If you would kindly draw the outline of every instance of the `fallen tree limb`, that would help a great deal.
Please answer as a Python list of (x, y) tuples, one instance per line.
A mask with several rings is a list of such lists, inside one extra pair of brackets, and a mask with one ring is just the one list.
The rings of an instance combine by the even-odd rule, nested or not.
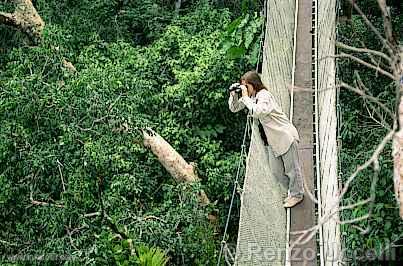
[(64, 206), (59, 204), (54, 204), (46, 202), (39, 201), (35, 200), (31, 200), (31, 204), (33, 205), (46, 206), (52, 206), (60, 208), (64, 208)]
[(31, 0), (12, 0), (16, 5), (15, 11), (12, 13), (8, 13), (0, 12), (0, 23), (15, 28), (24, 33), (28, 35), (28, 36), (32, 41), (36, 42), (41, 39), (42, 34), (45, 24), (33, 5)]
[[(143, 143), (145, 147), (150, 148), (153, 153), (157, 156), (159, 161), (170, 174), (179, 182), (183, 182), (190, 183), (199, 181), (194, 165), (191, 163), (187, 163), (179, 153), (166, 141), (158, 134), (150, 128), (142, 130), (143, 135), (144, 139)], [(202, 190), (199, 195), (199, 199), (202, 204), (207, 204), (210, 202), (206, 194)]]

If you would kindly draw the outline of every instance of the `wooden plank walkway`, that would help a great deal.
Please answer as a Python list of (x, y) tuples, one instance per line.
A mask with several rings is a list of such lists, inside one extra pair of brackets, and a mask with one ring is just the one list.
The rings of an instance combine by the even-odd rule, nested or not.
[[(305, 183), (310, 192), (315, 196), (314, 187), (315, 183), (314, 164), (314, 159), (313, 155), (314, 151), (314, 137), (313, 124), (314, 103), (313, 90), (309, 91), (304, 90), (300, 91), (295, 90), (293, 102), (293, 122), (297, 129), (300, 135), (300, 140), (298, 152)], [(299, 0), (298, 5), (296, 55), (295, 84), (298, 88), (313, 89), (312, 74), (312, 49), (313, 45), (312, 26), (312, 0)], [(291, 209), (290, 222), (290, 232), (308, 229), (316, 224), (315, 217), (315, 204), (305, 192), (305, 197), (304, 201)], [(305, 244), (295, 246), (291, 252), (291, 266), (297, 266), (301, 265), (308, 266), (317, 266), (317, 256), (316, 239), (314, 236), (310, 241)], [(298, 236), (290, 234), (290, 245), (296, 240)]]

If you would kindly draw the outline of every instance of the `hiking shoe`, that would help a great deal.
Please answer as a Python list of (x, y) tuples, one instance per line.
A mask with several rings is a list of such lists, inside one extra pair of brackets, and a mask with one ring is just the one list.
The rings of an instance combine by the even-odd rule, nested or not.
[(288, 208), (290, 208), (296, 205), (302, 201), (303, 201), (304, 197), (302, 196), (303, 197), (298, 197), (292, 196), (294, 197), (289, 197), (284, 200), (284, 204), (283, 207)]
[(287, 193), (283, 195), (284, 199), (283, 197), (283, 203), (284, 203), (290, 199), (290, 198), (294, 197), (301, 198), (299, 197), (304, 197), (304, 193), (302, 194), (297, 195), (299, 196), (292, 196)]

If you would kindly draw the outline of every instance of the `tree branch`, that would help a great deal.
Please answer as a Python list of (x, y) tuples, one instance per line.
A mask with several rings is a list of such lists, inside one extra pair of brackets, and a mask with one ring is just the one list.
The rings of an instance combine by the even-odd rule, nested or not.
[[(347, 181), (341, 190), (338, 196), (329, 208), (330, 212), (323, 215), (316, 225), (304, 230), (290, 232), (290, 234), (296, 235), (297, 234), (301, 234), (290, 246), (290, 251), (297, 245), (302, 245), (312, 239), (320, 227), (321, 226), (337, 213), (338, 213), (342, 210), (351, 209), (360, 205), (374, 202), (374, 196), (373, 192), (375, 182), (372, 182), (371, 187), (371, 196), (367, 199), (354, 204), (349, 205), (340, 207), (340, 203), (349, 188), (351, 183), (356, 177), (359, 173), (366, 169), (371, 165), (373, 165), (376, 173), (380, 172), (379, 171), (379, 166), (378, 159), (380, 154), (384, 149), (386, 144), (393, 138), (396, 125), (394, 127), (383, 139), (378, 145), (370, 158), (356, 169), (349, 177)], [(341, 221), (336, 218), (336, 222), (340, 224), (348, 224), (360, 221), (369, 218), (372, 212), (372, 205), (368, 214), (359, 217), (355, 219)]]
[(386, 76), (392, 79), (392, 80), (396, 80), (395, 79), (394, 75), (393, 75), (387, 71), (382, 69), (382, 68), (375, 66), (367, 62), (352, 55), (343, 53), (338, 54), (340, 55), (335, 55), (336, 58), (349, 58), (369, 68), (373, 69)]
[(340, 82), (339, 86), (350, 90), (356, 93), (361, 96), (370, 100), (377, 104), (393, 119), (395, 118), (395, 116), (387, 106), (386, 106), (378, 100), (379, 99), (371, 95), (367, 95), (364, 91), (350, 85), (346, 83), (342, 82)]
[(351, 50), (351, 51), (367, 53), (376, 55), (381, 57), (385, 59), (389, 62), (391, 62), (391, 58), (387, 56), (387, 55), (383, 53), (378, 51), (365, 48), (359, 48), (347, 45), (341, 42), (336, 42), (336, 46), (341, 48), (344, 49)]
[[(192, 163), (187, 163), (181, 155), (164, 139), (160, 135), (150, 128), (142, 129), (144, 147), (148, 148), (157, 156), (159, 161), (175, 180), (179, 182), (191, 183), (199, 181), (195, 165)], [(210, 203), (209, 199), (203, 190), (201, 190), (198, 196), (200, 201), (202, 205), (206, 205)]]
[(377, 0), (379, 6), (381, 10), (384, 24), (384, 30), (386, 37), (387, 41), (391, 44), (391, 50), (392, 48), (394, 54), (398, 53), (398, 44), (394, 35), (392, 23), (389, 10), (387, 8), (386, 4), (386, 0)]
[(354, 8), (364, 20), (364, 21), (367, 25), (375, 34), (381, 41), (384, 45), (385, 44), (391, 54), (393, 54), (392, 48), (392, 44), (389, 43), (388, 40), (386, 40), (376, 28), (369, 20), (367, 17), (357, 5), (356, 5), (354, 0), (348, 0), (353, 6)]

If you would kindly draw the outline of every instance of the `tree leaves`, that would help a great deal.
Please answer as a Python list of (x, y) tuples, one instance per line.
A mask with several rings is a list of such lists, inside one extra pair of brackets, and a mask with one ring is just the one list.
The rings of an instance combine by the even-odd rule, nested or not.
[(243, 19), (243, 17), (239, 17), (233, 21), (229, 24), (228, 25), (225, 30), (226, 30), (227, 34), (232, 34), (239, 26)]
[(237, 18), (230, 23), (227, 27), (224, 35), (219, 47), (225, 51), (229, 59), (236, 59), (246, 57), (246, 58), (250, 64), (255, 65), (257, 61), (257, 55), (260, 48), (259, 41), (262, 36), (261, 28), (264, 18), (258, 16), (256, 12), (252, 16), (248, 13)]
[[(209, 3), (185, 11), (175, 18), (159, 5), (159, 14), (146, 9), (153, 1), (141, 0), (142, 5), (133, 2), (123, 7), (121, 13), (113, 16), (114, 1), (97, 0), (93, 1), (40, 1), (42, 15), (49, 21), (42, 45), (34, 48), (16, 47), (1, 56), (0, 89), (0, 111), (1, 115), (0, 141), (0, 182), (4, 188), (0, 194), (0, 217), (3, 223), (0, 239), (41, 247), (36, 251), (76, 253), (85, 264), (113, 265), (117, 262), (134, 264), (129, 252), (99, 216), (102, 200), (105, 212), (127, 236), (133, 238), (133, 246), (143, 243), (152, 247), (156, 242), (161, 249), (170, 250), (171, 264), (205, 265), (210, 263), (220, 243), (207, 218), (209, 208), (219, 209), (223, 214), (227, 204), (243, 126), (238, 116), (228, 111), (226, 87), (243, 72), (246, 66), (225, 56), (225, 52), (218, 48), (231, 14), (225, 9), (213, 9)], [(203, 179), (199, 187), (182, 186), (176, 183), (160, 165), (154, 156), (140, 146), (137, 128), (152, 126), (176, 147), (187, 160), (197, 162)], [(127, 26), (131, 23), (140, 25), (142, 30), (151, 32), (152, 37), (141, 45), (133, 44)], [(202, 187), (219, 202), (207, 208), (200, 208), (194, 193)], [(50, 207), (30, 206), (29, 199), (31, 191), (36, 200), (63, 202), (64, 208), (57, 211)], [(62, 163), (61, 170), (66, 191), (64, 191), (56, 160)], [(6, 247), (4, 254), (18, 253), (17, 247)], [(72, 68), (64, 58), (72, 62), (78, 71), (70, 74), (66, 69)], [(238, 58), (245, 52), (234, 47), (234, 57)], [(235, 33), (242, 20), (247, 24), (242, 18), (232, 26)], [(161, 219), (144, 219), (145, 216), (154, 216)], [(227, 49), (232, 47), (234, 43), (228, 42)], [(27, 247), (26, 253), (35, 252)], [(98, 186), (102, 191), (102, 197), (98, 193)], [(73, 234), (69, 237), (66, 227)]]
[(229, 48), (227, 52), (227, 56), (228, 55), (230, 59), (240, 58), (245, 55), (246, 49), (243, 47), (236, 47), (232, 46), (234, 47)]

